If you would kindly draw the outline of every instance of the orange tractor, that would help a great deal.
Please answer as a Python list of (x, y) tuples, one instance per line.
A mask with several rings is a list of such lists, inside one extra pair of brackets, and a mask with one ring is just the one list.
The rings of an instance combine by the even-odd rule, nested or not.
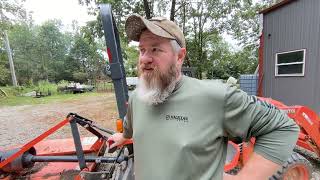
[[(116, 132), (112, 130), (102, 128), (92, 121), (71, 112), (65, 119), (27, 144), (6, 150), (1, 149), (0, 154), (0, 179), (14, 179), (18, 178), (37, 179), (118, 179), (130, 180), (134, 179), (134, 173), (133, 169), (134, 161), (133, 140), (127, 141), (123, 147), (112, 149), (107, 148), (108, 136)], [(307, 107), (301, 106), (287, 106), (280, 102), (267, 98), (259, 98), (264, 101), (287, 113), (301, 128), (295, 151), (281, 169), (273, 175), (270, 179), (310, 179), (312, 175), (312, 166), (309, 161), (310, 160), (320, 163), (320, 120), (316, 113)], [(118, 33), (111, 11), (111, 6), (107, 5), (101, 5), (100, 9), (107, 47), (111, 74), (114, 84), (119, 116), (117, 123), (117, 131), (122, 131), (122, 120), (126, 113), (126, 103), (128, 99), (128, 93)], [(255, 139), (253, 138), (248, 142), (235, 142), (229, 141), (227, 156), (224, 169), (226, 173), (235, 174), (244, 166), (253, 151)], [(67, 139), (43, 140), (48, 136), (69, 123), (70, 125), (73, 138)], [(94, 137), (80, 137), (78, 126), (83, 127), (94, 135)]]
[[(272, 105), (281, 110), (286, 112), (288, 116), (294, 120), (300, 127), (300, 131), (298, 139), (294, 151), (285, 164), (283, 164), (282, 168), (279, 170), (271, 177), (268, 179), (279, 179), (308, 180), (312, 178), (312, 172), (313, 168), (309, 160), (320, 163), (320, 118), (314, 111), (309, 108), (305, 106), (287, 106), (280, 102), (269, 98), (257, 97), (261, 100)], [(228, 172), (232, 174), (235, 173), (243, 167), (247, 161), (254, 149), (255, 138), (254, 137), (248, 142), (241, 142), (235, 143), (229, 141), (228, 151), (226, 164), (224, 168), (225, 172)]]

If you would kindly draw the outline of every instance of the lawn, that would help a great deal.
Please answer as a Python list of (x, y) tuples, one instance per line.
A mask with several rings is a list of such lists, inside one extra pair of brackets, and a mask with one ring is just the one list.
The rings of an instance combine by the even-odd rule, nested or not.
[[(6, 86), (0, 87), (0, 107), (3, 106), (29, 105), (38, 104), (45, 104), (55, 102), (60, 102), (71, 100), (75, 100), (80, 99), (84, 97), (99, 96), (103, 95), (103, 93), (96, 93), (99, 92), (104, 92), (113, 91), (113, 87), (112, 83), (105, 82), (97, 83), (94, 86), (95, 88), (93, 92), (88, 92), (79, 94), (63, 93), (58, 91), (58, 87), (65, 87), (70, 83), (66, 81), (62, 81), (57, 84), (44, 81), (39, 81), (36, 85), (24, 86), (12, 87), (14, 86)], [(47, 94), (50, 92), (51, 96), (49, 96), (38, 98), (23, 96), (27, 93), (34, 92), (42, 92), (43, 94)]]
[(0, 107), (3, 106), (9, 106), (24, 105), (41, 104), (45, 104), (49, 103), (66, 101), (80, 99), (84, 97), (96, 96), (100, 96), (104, 94), (105, 93), (88, 92), (87, 93), (77, 94), (55, 94), (55, 95), (38, 98), (30, 97), (18, 96), (0, 97)]

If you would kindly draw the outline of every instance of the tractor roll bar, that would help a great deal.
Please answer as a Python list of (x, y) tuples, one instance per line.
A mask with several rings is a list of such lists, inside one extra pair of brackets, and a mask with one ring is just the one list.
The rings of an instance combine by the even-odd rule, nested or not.
[(123, 65), (123, 61), (120, 44), (118, 31), (115, 22), (114, 18), (112, 14), (111, 5), (107, 4), (99, 4), (101, 19), (102, 17), (102, 22), (105, 38), (109, 60), (111, 75), (113, 81), (116, 97), (118, 110), (120, 119), (123, 120), (127, 110), (127, 106), (126, 106), (128, 99), (128, 90), (126, 80), (125, 70)]

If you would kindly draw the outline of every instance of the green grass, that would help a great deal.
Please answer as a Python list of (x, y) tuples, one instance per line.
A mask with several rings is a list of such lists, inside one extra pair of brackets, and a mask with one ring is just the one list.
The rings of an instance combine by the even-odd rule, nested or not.
[[(103, 82), (95, 84), (94, 92), (89, 92), (81, 94), (71, 94), (67, 93), (67, 94), (57, 91), (58, 87), (64, 87), (70, 83), (67, 81), (61, 81), (57, 84), (46, 81), (40, 81), (36, 84), (25, 86), (20, 86), (16, 87), (10, 86), (6, 86), (0, 87), (2, 91), (3, 91), (8, 95), (5, 98), (3, 94), (0, 94), (0, 106), (10, 106), (34, 104), (44, 104), (48, 103), (64, 101), (73, 100), (79, 99), (83, 97), (94, 96), (98, 96), (102, 94), (96, 92), (105, 91), (103, 92), (113, 89), (113, 84), (111, 83)], [(48, 96), (40, 98), (29, 97), (25, 97), (24, 94), (28, 93), (33, 91), (42, 92), (43, 95), (47, 95), (50, 91), (51, 95), (52, 96)]]
[(101, 93), (89, 92), (88, 93), (76, 94), (55, 94), (51, 96), (48, 96), (40, 98), (28, 97), (18, 96), (14, 96), (4, 97), (0, 98), (0, 107), (3, 106), (9, 106), (24, 105), (43, 104), (51, 103), (56, 102), (60, 102), (74, 100), (80, 99), (86, 97), (96, 96), (100, 96), (104, 94), (105, 93)]
[(18, 95), (22, 94), (33, 91), (35, 89), (31, 87), (25, 87), (21, 86), (17, 87), (10, 86), (6, 86), (4, 87), (0, 87), (2, 90), (6, 92), (6, 93), (9, 97), (12, 96), (20, 96)]

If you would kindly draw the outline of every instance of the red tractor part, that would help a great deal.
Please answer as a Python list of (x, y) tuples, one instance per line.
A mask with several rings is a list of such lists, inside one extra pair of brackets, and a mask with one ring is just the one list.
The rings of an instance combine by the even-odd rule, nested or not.
[[(320, 119), (318, 115), (313, 111), (309, 108), (304, 106), (287, 106), (281, 102), (268, 98), (259, 97), (260, 100), (266, 102), (287, 113), (287, 115), (295, 121), (300, 127), (300, 131), (298, 140), (295, 148), (293, 154), (289, 158), (286, 163), (282, 165), (281, 169), (276, 172), (270, 179), (274, 180), (285, 179), (300, 180), (304, 180), (311, 179), (312, 175), (312, 166), (308, 159), (314, 160), (320, 163)], [(251, 138), (250, 142), (242, 142), (238, 145), (240, 148), (240, 156), (236, 168), (238, 170), (242, 168), (248, 160), (252, 153), (254, 149), (255, 138)], [(235, 174), (234, 171), (230, 170)]]
[[(105, 151), (107, 137), (98, 132), (97, 129), (109, 133), (113, 133), (113, 131), (100, 128), (93, 124), (93, 122), (75, 114), (70, 113), (65, 120), (62, 121), (52, 128), (42, 134), (22, 147), (18, 147), (8, 151), (2, 151), (0, 154), (0, 174), (2, 174), (8, 179), (22, 178), (23, 177), (32, 179), (36, 178), (61, 178), (63, 175), (74, 178), (79, 174), (80, 170), (85, 171), (93, 171), (98, 163), (111, 163), (124, 161), (126, 157), (102, 157)], [(70, 123), (73, 137), (72, 139), (61, 139), (42, 141), (42, 140), (56, 131), (68, 123)], [(78, 124), (96, 136), (94, 137), (80, 138), (77, 125)], [(65, 172), (78, 172), (76, 173), (67, 173)], [(45, 162), (44, 164), (38, 162)]]
[(227, 152), (227, 156), (225, 162), (224, 171), (226, 172), (230, 171), (236, 167), (239, 161), (240, 153), (240, 147), (236, 144), (231, 141), (228, 142)]
[(19, 150), (18, 150), (14, 153), (8, 157), (4, 158), (6, 159), (0, 158), (4, 160), (0, 162), (0, 169), (4, 168), (9, 162), (12, 162), (17, 158), (30, 149), (36, 144), (41, 141), (48, 136), (57, 130), (62, 127), (69, 122), (69, 119), (65, 119), (58, 124), (42, 134), (33, 140), (26, 144)]

